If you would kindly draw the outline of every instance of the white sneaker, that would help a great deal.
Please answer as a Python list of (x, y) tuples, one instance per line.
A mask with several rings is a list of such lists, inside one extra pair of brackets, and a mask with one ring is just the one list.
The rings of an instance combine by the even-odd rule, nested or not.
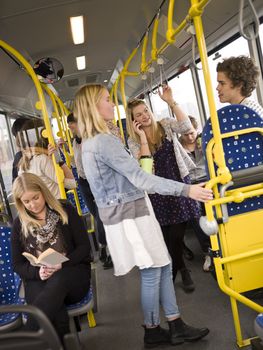
[(206, 254), (205, 259), (203, 266), (203, 270), (206, 272), (209, 272), (212, 264), (212, 262), (211, 258), (208, 254), (207, 256)]

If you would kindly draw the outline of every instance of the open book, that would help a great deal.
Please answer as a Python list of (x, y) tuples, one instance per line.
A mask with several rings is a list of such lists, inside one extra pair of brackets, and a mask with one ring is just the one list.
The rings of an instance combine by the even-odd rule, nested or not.
[(31, 254), (27, 252), (22, 253), (22, 255), (26, 257), (33, 266), (49, 265), (53, 266), (64, 262), (69, 260), (67, 257), (51, 248), (48, 248), (48, 249), (41, 253), (38, 258)]

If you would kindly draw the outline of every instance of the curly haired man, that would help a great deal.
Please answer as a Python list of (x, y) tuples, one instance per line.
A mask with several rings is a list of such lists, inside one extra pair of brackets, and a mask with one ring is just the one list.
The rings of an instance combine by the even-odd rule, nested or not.
[(219, 99), (221, 103), (240, 104), (245, 105), (256, 111), (263, 119), (263, 110), (262, 106), (252, 99), (250, 97), (253, 91), (256, 87), (259, 74), (259, 68), (255, 66), (254, 62), (251, 58), (244, 56), (240, 56), (236, 57), (232, 57), (225, 59), (217, 65), (217, 79), (218, 83), (217, 88)]

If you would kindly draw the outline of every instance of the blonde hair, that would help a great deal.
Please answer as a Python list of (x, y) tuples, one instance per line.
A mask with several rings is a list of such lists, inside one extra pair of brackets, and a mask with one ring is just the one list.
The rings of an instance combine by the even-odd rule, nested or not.
[(126, 111), (126, 119), (127, 131), (130, 138), (136, 142), (140, 144), (140, 139), (136, 132), (134, 131), (133, 124), (134, 117), (133, 112), (134, 108), (140, 105), (143, 105), (148, 108), (148, 110), (151, 120), (151, 128), (150, 139), (147, 138), (147, 139), (151, 153), (153, 154), (156, 150), (161, 144), (164, 136), (164, 131), (160, 124), (156, 121), (151, 110), (144, 100), (140, 99), (134, 99), (129, 101), (128, 100)]
[(82, 138), (90, 138), (100, 133), (110, 133), (106, 123), (98, 112), (97, 105), (100, 100), (102, 96), (103, 91), (107, 89), (105, 86), (98, 84), (90, 84), (82, 87), (80, 89), (75, 96), (73, 113), (77, 120), (78, 124), (79, 131)]
[(14, 180), (12, 191), (13, 189), (13, 195), (18, 212), (21, 224), (22, 224), (22, 233), (26, 238), (32, 230), (32, 229), (41, 227), (39, 221), (32, 216), (26, 209), (22, 202), (21, 198), (26, 191), (41, 192), (44, 198), (47, 205), (59, 214), (60, 217), (63, 224), (68, 224), (68, 217), (61, 204), (52, 194), (41, 179), (37, 175), (30, 173), (23, 173)]

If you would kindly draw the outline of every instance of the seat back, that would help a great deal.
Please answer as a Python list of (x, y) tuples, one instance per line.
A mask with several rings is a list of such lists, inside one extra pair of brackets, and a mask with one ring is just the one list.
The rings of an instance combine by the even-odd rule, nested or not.
[[(11, 226), (0, 226), (0, 305), (22, 304), (23, 300), (19, 296), (19, 291), (21, 280), (17, 274), (15, 274), (12, 268), (11, 257), (11, 246), (10, 242), (11, 234)], [(0, 317), (0, 328), (14, 321), (18, 318), (18, 314), (2, 314)]]
[[(227, 137), (222, 140), (226, 164), (231, 173), (234, 172), (256, 167), (263, 164), (263, 137), (259, 131), (255, 131), (248, 134), (241, 134), (237, 136)], [(221, 134), (224, 135), (236, 131), (240, 131), (251, 128), (263, 128), (263, 121), (258, 114), (248, 107), (240, 105), (231, 105), (218, 110), (218, 117)], [(235, 215), (260, 209), (263, 209), (263, 196), (256, 198), (247, 199), (242, 203), (232, 203), (228, 204), (228, 212), (229, 216)], [(209, 142), (213, 138), (213, 134), (210, 119), (206, 123), (202, 133), (202, 144), (203, 154), (206, 155), (206, 148)], [(207, 167), (207, 174), (210, 179), (210, 175)]]
[[(234, 178), (237, 171), (241, 172), (246, 169), (253, 170), (261, 169), (263, 162), (263, 138), (259, 129), (255, 130), (254, 128), (263, 128), (263, 120), (258, 116), (256, 112), (245, 106), (239, 105), (233, 105), (222, 108), (218, 112), (218, 117), (221, 133), (223, 137), (223, 147), (226, 164)], [(239, 203), (232, 202), (227, 204), (227, 208), (229, 219), (223, 224), (219, 224), (219, 239), (223, 257), (228, 257), (262, 248), (263, 244), (263, 196), (257, 196), (245, 200)], [(263, 285), (263, 258), (260, 256), (234, 261), (225, 265), (225, 283), (238, 292), (242, 292), (262, 287)], [(213, 134), (210, 119), (205, 126), (202, 135), (202, 143), (203, 153), (206, 154), (206, 149), (209, 142), (213, 142)], [(250, 178), (245, 176), (242, 180), (242, 185), (238, 185), (238, 181), (231, 187), (228, 190), (258, 183), (255, 177)], [(237, 131), (237, 135), (231, 135), (232, 131)], [(250, 129), (249, 133), (245, 133), (246, 129)], [(216, 166), (214, 163), (214, 168), (216, 171)], [(209, 179), (210, 174), (207, 171)], [(260, 178), (262, 174), (258, 174)]]
[(29, 314), (33, 316), (37, 322), (40, 328), (38, 331), (24, 331), (20, 330), (11, 332), (4, 332), (0, 333), (0, 346), (1, 350), (17, 350), (21, 349), (34, 350), (36, 349), (41, 350), (62, 350), (63, 348), (61, 343), (56, 332), (47, 317), (42, 311), (35, 307), (31, 305), (8, 305), (0, 307), (0, 315), (8, 314), (13, 313), (22, 313)]

